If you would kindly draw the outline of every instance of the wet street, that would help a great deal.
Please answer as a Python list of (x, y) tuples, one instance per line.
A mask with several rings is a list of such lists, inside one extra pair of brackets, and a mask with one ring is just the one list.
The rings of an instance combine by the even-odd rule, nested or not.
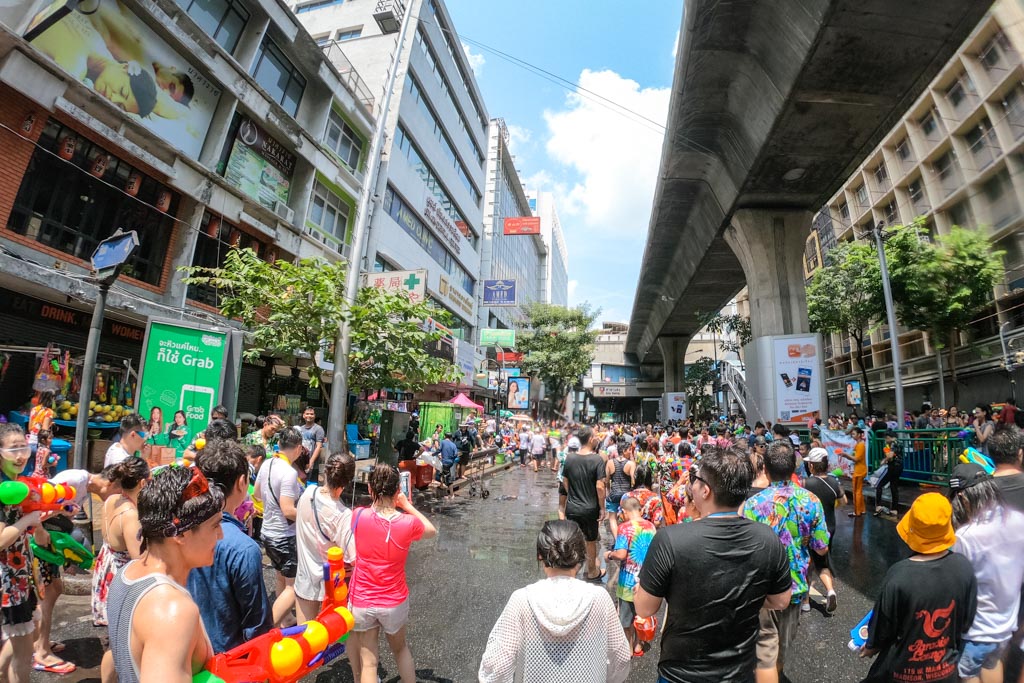
[[(488, 634), (512, 591), (543, 577), (535, 557), (535, 536), (544, 520), (556, 517), (557, 499), (554, 474), (543, 470), (538, 474), (516, 467), (489, 479), (490, 498), (470, 498), (465, 490), (453, 501), (440, 501), (423, 506), (441, 532), (435, 540), (415, 544), (409, 563), (412, 614), (408, 636), (421, 682), (474, 682)], [(819, 606), (801, 616), (798, 645), (786, 665), (786, 674), (792, 683), (852, 683), (861, 679), (870, 664), (848, 651), (849, 630), (868, 612), (877, 590), (877, 585), (890, 563), (906, 554), (893, 522), (868, 516), (854, 523), (842, 508), (838, 514), (839, 529), (832, 549), (838, 581), (839, 609), (829, 618)], [(54, 638), (68, 643), (66, 657), (84, 667), (69, 677), (35, 673), (33, 681), (97, 681), (103, 630), (92, 627), (88, 619), (88, 598), (65, 596), (58, 605)], [(657, 644), (647, 656), (634, 660), (630, 681), (656, 682)], [(352, 683), (351, 671), (343, 660), (315, 675), (317, 683)], [(382, 650), (380, 678), (387, 683), (398, 682), (394, 661), (384, 646)]]

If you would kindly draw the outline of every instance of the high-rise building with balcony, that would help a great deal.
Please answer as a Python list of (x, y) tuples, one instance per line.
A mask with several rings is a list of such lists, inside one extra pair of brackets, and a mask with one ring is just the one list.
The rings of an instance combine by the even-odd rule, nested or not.
[[(1010, 350), (1024, 349), (1024, 81), (1021, 53), (1024, 48), (1024, 10), (1019, 3), (999, 0), (918, 99), (816, 217), (806, 250), (806, 276), (811, 277), (835, 242), (860, 238), (875, 225), (905, 224), (923, 216), (927, 236), (944, 234), (956, 225), (984, 231), (997, 249), (1004, 251), (1005, 276), (992, 293), (992, 302), (957, 341), (956, 360), (960, 372), (960, 403), (1001, 400), (1010, 394), (1009, 375), (1004, 367), (1000, 331), (1008, 338)], [(933, 345), (925, 333), (900, 328), (897, 332), (904, 366), (904, 388), (908, 408), (939, 399), (937, 370)], [(825, 339), (827, 383), (831, 411), (845, 410), (845, 380), (861, 378), (852, 340), (838, 334)], [(877, 408), (894, 405), (889, 329), (883, 324), (865, 340), (865, 362)]]

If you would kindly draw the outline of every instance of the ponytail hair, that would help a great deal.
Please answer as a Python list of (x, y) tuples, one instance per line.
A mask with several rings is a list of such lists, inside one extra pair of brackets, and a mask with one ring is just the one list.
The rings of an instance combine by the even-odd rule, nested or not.
[(101, 472), (101, 476), (112, 483), (119, 484), (123, 490), (133, 490), (150, 477), (150, 469), (146, 461), (140, 457), (131, 456), (121, 462), (106, 468)]

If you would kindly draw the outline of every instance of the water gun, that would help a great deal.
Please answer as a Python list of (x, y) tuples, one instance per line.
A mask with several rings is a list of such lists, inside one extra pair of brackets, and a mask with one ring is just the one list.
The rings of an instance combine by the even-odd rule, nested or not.
[(23, 513), (57, 511), (72, 503), (76, 496), (75, 487), (64, 484), (54, 484), (41, 477), (26, 477), (22, 476), (15, 481), (5, 481), (0, 484), (0, 504), (12, 506), (16, 505), (20, 506)]
[(328, 550), (328, 562), (324, 564), (325, 586), (324, 607), (315, 619), (284, 629), (274, 629), (227, 652), (215, 655), (206, 664), (204, 670), (193, 676), (193, 683), (247, 683), (256, 681), (274, 683), (294, 683), (319, 667), (335, 659), (345, 652), (344, 642), (354, 626), (353, 616), (343, 604), (336, 604), (338, 599), (347, 599), (347, 587), (344, 582), (343, 552), (335, 547)]
[(69, 562), (76, 565), (85, 570), (90, 570), (93, 564), (94, 558), (93, 553), (66, 532), (50, 530), (50, 548), (38, 546), (34, 538), (30, 538), (30, 545), (34, 555), (38, 559), (59, 566), (63, 566)]
[(848, 644), (848, 648), (852, 651), (857, 652), (866, 644), (869, 636), (869, 626), (870, 620), (873, 614), (873, 610), (870, 610), (865, 617), (850, 631), (851, 639)]
[(960, 462), (974, 464), (980, 466), (990, 475), (994, 474), (995, 469), (993, 461), (987, 456), (972, 447), (967, 447), (959, 457)]

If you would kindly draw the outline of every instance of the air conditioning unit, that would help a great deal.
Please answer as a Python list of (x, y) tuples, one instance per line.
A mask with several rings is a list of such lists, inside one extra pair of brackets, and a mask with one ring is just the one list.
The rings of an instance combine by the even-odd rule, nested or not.
[(289, 224), (294, 224), (294, 210), (292, 209), (285, 203), (280, 201), (274, 201), (273, 210), (278, 217)]

